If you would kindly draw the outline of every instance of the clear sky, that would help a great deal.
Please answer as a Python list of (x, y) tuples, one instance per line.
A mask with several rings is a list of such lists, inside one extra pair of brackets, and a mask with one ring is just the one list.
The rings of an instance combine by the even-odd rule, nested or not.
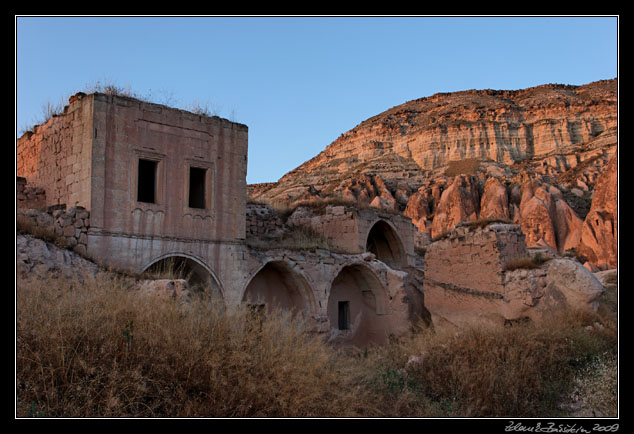
[(15, 55), (16, 135), (41, 117), (45, 103), (58, 103), (96, 83), (111, 82), (157, 101), (185, 109), (195, 101), (207, 106), (221, 116), (249, 126), (248, 183), (272, 182), (317, 154), (340, 135), (366, 119), (401, 103), (437, 93), (474, 89), (519, 89), (550, 83), (581, 85), (618, 76), (618, 18), (614, 16), (544, 17), (224, 17), (49, 17), (15, 16)]

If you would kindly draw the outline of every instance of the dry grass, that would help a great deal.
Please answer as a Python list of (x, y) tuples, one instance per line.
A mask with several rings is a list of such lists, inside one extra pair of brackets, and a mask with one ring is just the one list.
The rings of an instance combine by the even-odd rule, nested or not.
[(475, 175), (480, 167), (480, 161), (477, 159), (464, 159), (462, 160), (450, 161), (447, 168), (444, 173), (444, 175), (450, 177), (460, 175)]
[(279, 314), (265, 318), (258, 327), (248, 328), (244, 310), (228, 312), (209, 304), (193, 303), (186, 309), (180, 304), (154, 297), (144, 298), (130, 289), (124, 279), (103, 277), (86, 284), (58, 280), (20, 282), (18, 287), (17, 326), (17, 417), (43, 416), (52, 417), (198, 417), (255, 417), (352, 416), (368, 412), (358, 394), (346, 367), (337, 365), (336, 352), (324, 345), (320, 337), (307, 333), (301, 319)]
[[(596, 320), (594, 316), (583, 313), (571, 313), (552, 317), (543, 324), (528, 323), (496, 328), (476, 327), (459, 331), (446, 329), (434, 331), (429, 330), (380, 350), (370, 364), (375, 370), (375, 385), (378, 395), (384, 396), (382, 412), (405, 417), (557, 417), (564, 416), (560, 406), (568, 400), (572, 385), (579, 378), (586, 378), (584, 370), (593, 370), (591, 363), (600, 355), (614, 361), (617, 335), (615, 327), (587, 330), (586, 326)], [(616, 381), (615, 372), (610, 368), (597, 374), (609, 387), (605, 388), (596, 381), (590, 383), (587, 389), (577, 392), (610, 405), (605, 414), (614, 415), (615, 390), (613, 386)]]
[(141, 297), (123, 277), (103, 276), (79, 282), (58, 279), (18, 281), (16, 329), (16, 412), (18, 417), (361, 417), (553, 417), (563, 416), (561, 405), (573, 396), (599, 408), (608, 416), (614, 411), (615, 364), (617, 337), (616, 324), (598, 314), (572, 312), (551, 317), (541, 324), (529, 323), (497, 328), (474, 327), (462, 330), (428, 329), (379, 348), (344, 353), (326, 344), (320, 336), (309, 333), (301, 319), (277, 312), (254, 324), (245, 310), (227, 311), (210, 304), (196, 301), (186, 305), (159, 297)]
[(313, 251), (318, 248), (338, 252), (339, 250), (332, 246), (328, 239), (321, 234), (307, 227), (301, 226), (289, 226), (282, 236), (278, 238), (267, 238), (266, 236), (260, 237), (251, 236), (247, 238), (247, 245), (251, 248), (258, 250), (284, 249), (293, 250), (302, 250)]
[(516, 259), (509, 262), (505, 264), (504, 271), (513, 271), (519, 269), (536, 269), (549, 260), (552, 259), (550, 256), (538, 253), (533, 256), (525, 257)]
[(617, 357), (613, 354), (609, 352), (598, 356), (576, 374), (574, 380), (574, 387), (570, 395), (571, 402), (580, 403), (592, 417), (616, 417), (618, 414), (618, 362)]
[(510, 220), (502, 218), (480, 218), (473, 221), (469, 221), (460, 223), (461, 227), (466, 227), (470, 229), (481, 229), (486, 227), (492, 224), (513, 224)]

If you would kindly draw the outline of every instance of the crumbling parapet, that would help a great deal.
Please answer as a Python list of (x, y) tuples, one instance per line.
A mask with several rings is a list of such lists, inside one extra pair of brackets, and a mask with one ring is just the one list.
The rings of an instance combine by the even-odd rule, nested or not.
[(26, 178), (18, 176), (16, 180), (16, 204), (18, 209), (39, 209), (46, 206), (46, 193), (44, 188), (38, 187), (28, 186)]

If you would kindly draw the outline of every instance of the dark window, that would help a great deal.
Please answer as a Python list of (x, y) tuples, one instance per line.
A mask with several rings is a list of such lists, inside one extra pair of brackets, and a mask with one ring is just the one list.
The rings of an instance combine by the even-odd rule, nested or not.
[(349, 301), (338, 301), (338, 326), (339, 330), (349, 330)]
[(189, 189), (189, 207), (194, 208), (199, 208), (203, 209), (206, 208), (205, 203), (205, 185), (206, 169), (192, 167), (190, 168)]
[(138, 172), (138, 182), (137, 199), (139, 202), (156, 203), (156, 184), (157, 162), (150, 160), (139, 159)]

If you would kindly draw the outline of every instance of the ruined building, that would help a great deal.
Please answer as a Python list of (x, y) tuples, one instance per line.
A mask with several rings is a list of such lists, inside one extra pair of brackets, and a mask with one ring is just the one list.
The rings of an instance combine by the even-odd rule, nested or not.
[[(522, 233), (515, 225), (502, 225), (470, 233), (458, 232), (428, 249), (425, 260), (429, 265), (423, 274), (423, 258), (414, 251), (414, 227), (410, 218), (376, 209), (360, 209), (339, 205), (321, 209), (297, 208), (290, 216), (269, 218), (270, 207), (247, 204), (246, 186), (248, 126), (117, 95), (79, 93), (70, 98), (64, 112), (20, 137), (17, 142), (18, 208), (43, 208), (57, 217), (58, 231), (69, 239), (77, 252), (110, 269), (139, 273), (174, 265), (186, 271), (192, 287), (230, 308), (246, 303), (256, 310), (278, 307), (303, 314), (313, 329), (327, 335), (332, 341), (357, 345), (386, 342), (390, 335), (399, 335), (437, 315), (455, 324), (465, 317), (514, 319), (541, 301), (550, 290), (564, 291), (539, 274), (506, 273), (504, 263), (527, 254)], [(325, 239), (325, 246), (286, 246), (282, 241), (299, 228)], [(603, 288), (597, 285), (582, 301), (593, 304)], [(590, 274), (582, 266), (574, 267), (569, 275)], [(423, 285), (429, 288), (429, 301), (423, 297)], [(62, 206), (73, 212), (60, 216)], [(259, 245), (248, 240), (259, 239)]]
[[(259, 306), (290, 308), (305, 313), (317, 330), (331, 333), (335, 339), (353, 342), (380, 341), (407, 328), (422, 307), (422, 291), (405, 269), (414, 262), (412, 226), (410, 220), (368, 211), (350, 213), (338, 207), (319, 222), (340, 243), (339, 253), (323, 249), (304, 251), (271, 248), (257, 250), (246, 247), (246, 183), (248, 126), (215, 117), (209, 117), (116, 95), (78, 93), (71, 98), (63, 113), (22, 136), (17, 142), (17, 174), (21, 178), (20, 189), (37, 190), (37, 207), (64, 204), (67, 208), (80, 207), (89, 213), (89, 228), (85, 233), (84, 254), (99, 264), (113, 269), (139, 273), (171, 263), (187, 269), (195, 284), (228, 307), (247, 302)], [(17, 200), (21, 207), (29, 207), (28, 201)]]

